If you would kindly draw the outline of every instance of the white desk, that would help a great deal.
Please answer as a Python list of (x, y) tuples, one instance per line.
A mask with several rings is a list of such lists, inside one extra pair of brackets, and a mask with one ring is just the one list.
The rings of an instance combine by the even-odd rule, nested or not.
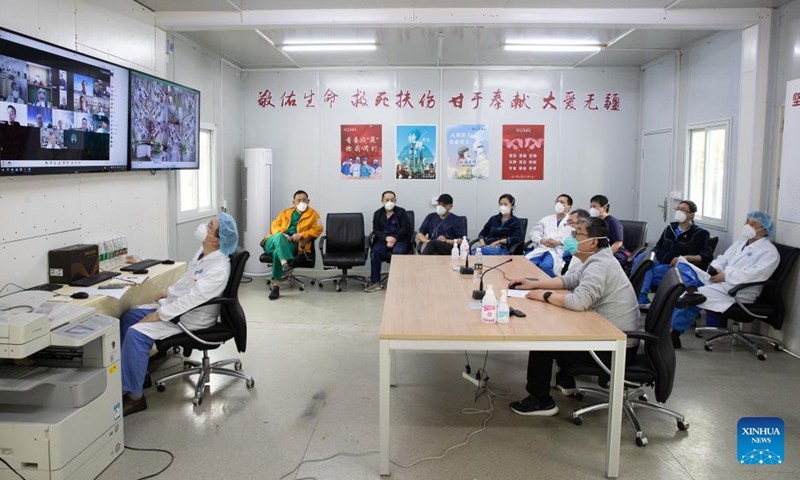
[[(379, 427), (380, 475), (390, 475), (390, 387), (392, 380), (392, 352), (396, 350), (433, 350), (452, 351), (475, 350), (518, 351), (611, 351), (610, 408), (607, 439), (606, 475), (613, 478), (618, 476), (619, 462), (626, 339), (625, 334), (595, 312), (574, 312), (541, 302), (519, 299), (508, 299), (511, 305), (527, 314), (525, 318), (512, 317), (509, 324), (487, 324), (480, 322), (480, 311), (470, 310), (468, 305), (473, 287), (472, 278), (449, 269), (450, 257), (402, 255), (393, 257), (389, 282), (380, 331), (380, 366), (379, 375), (380, 409)], [(545, 276), (529, 261), (521, 256), (502, 268), (508, 277)], [(499, 269), (486, 273), (485, 284), (492, 284), (497, 292), (507, 283)], [(487, 267), (496, 265), (509, 257), (484, 257)]]

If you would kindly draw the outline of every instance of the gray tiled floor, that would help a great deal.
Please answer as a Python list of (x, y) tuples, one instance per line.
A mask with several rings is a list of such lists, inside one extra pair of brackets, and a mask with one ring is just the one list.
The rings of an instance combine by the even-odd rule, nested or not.
[[(385, 293), (364, 294), (355, 282), (344, 292), (309, 287), (309, 291), (283, 290), (280, 301), (268, 302), (266, 285), (259, 279), (242, 286), (240, 297), (248, 317), (248, 349), (242, 356), (245, 371), (256, 377), (256, 387), (248, 391), (240, 380), (215, 378), (201, 407), (192, 407), (189, 383), (172, 383), (164, 393), (147, 390), (148, 411), (125, 418), (126, 444), (137, 447), (168, 449), (175, 454), (175, 462), (159, 479), (278, 479), (301, 461), (328, 456), (337, 452), (362, 452), (378, 449), (378, 329)], [(668, 406), (685, 414), (691, 426), (688, 432), (678, 432), (673, 420), (645, 411), (641, 416), (650, 445), (636, 448), (628, 423), (623, 426), (620, 479), (792, 479), (800, 477), (800, 414), (796, 408), (800, 361), (786, 354), (770, 353), (768, 361), (760, 363), (748, 350), (721, 345), (711, 353), (703, 351), (701, 340), (685, 334), (683, 350), (677, 352), (679, 373)], [(570, 412), (582, 403), (555, 395), (561, 411), (553, 418), (521, 418), (508, 410), (508, 403), (524, 393), (525, 354), (491, 353), (487, 365), (493, 388), (513, 394), (494, 398), (495, 412), (485, 431), (474, 436), (467, 446), (454, 450), (443, 459), (424, 462), (412, 468), (392, 467), (393, 479), (474, 479), (603, 478), (606, 430), (606, 413), (587, 414), (583, 426), (572, 425)], [(460, 377), (465, 361), (464, 354), (398, 353), (398, 387), (392, 390), (392, 458), (401, 464), (439, 454), (481, 426), (485, 415), (464, 415), (460, 409), (473, 407), (474, 389)], [(779, 416), (785, 420), (787, 462), (780, 466), (760, 467), (740, 466), (736, 461), (736, 422), (743, 416)], [(371, 454), (361, 457), (339, 457), (326, 462), (307, 464), (288, 478), (351, 479), (378, 479), (378, 455)], [(164, 454), (127, 451), (101, 475), (102, 479), (131, 479), (153, 473), (167, 463)], [(232, 342), (211, 354), (213, 359), (236, 356)], [(483, 354), (471, 353), (472, 365), (483, 363)], [(488, 407), (484, 396), (476, 406)]]

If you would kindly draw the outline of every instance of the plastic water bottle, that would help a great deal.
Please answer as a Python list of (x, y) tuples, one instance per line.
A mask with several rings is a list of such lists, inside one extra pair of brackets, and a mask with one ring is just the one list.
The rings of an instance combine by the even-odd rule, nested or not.
[(104, 241), (100, 241), (98, 242), (97, 243), (98, 247), (98, 251), (99, 269), (101, 270), (105, 270), (105, 255), (106, 257), (105, 245)]
[(463, 236), (460, 247), (460, 258), (461, 262), (462, 262), (466, 261), (467, 257), (469, 254), (469, 245), (466, 236)]
[(473, 278), (476, 283), (480, 282), (483, 271), (483, 258), (480, 246), (476, 250), (475, 255), (473, 259), (473, 268), (474, 274)]
[(454, 241), (453, 246), (451, 252), (451, 265), (454, 269), (458, 269), (461, 265), (459, 248), (457, 241)]
[(503, 289), (501, 292), (501, 296), (497, 311), (497, 323), (509, 323), (510, 314), (510, 310), (507, 301), (507, 290)]
[(482, 311), (481, 320), (485, 323), (495, 323), (497, 320), (498, 303), (492, 286), (489, 285), (483, 298), (482, 303)]

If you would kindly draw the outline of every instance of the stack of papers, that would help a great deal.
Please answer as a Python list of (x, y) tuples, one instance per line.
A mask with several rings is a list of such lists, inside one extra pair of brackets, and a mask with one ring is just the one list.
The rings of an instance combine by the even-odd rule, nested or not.
[(141, 285), (150, 277), (138, 275), (136, 276), (118, 276), (113, 278), (109, 281), (108, 285), (119, 285), (128, 286)]

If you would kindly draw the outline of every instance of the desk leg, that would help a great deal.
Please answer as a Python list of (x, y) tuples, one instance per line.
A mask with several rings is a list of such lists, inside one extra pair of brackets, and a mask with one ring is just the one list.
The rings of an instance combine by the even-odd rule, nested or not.
[(390, 476), (390, 403), (392, 368), (392, 353), (390, 350), (388, 340), (380, 340), (379, 353), (379, 439), (380, 461), (380, 476)]
[(619, 471), (619, 463), (622, 419), (623, 387), (626, 346), (626, 340), (621, 340), (616, 342), (616, 350), (612, 351), (611, 364), (610, 368), (612, 374), (610, 383), (609, 410), (607, 434), (607, 456), (606, 461), (607, 477), (612, 478), (618, 477)]
[(397, 350), (390, 350), (391, 358), (391, 363), (392, 367), (391, 372), (391, 386), (396, 388), (397, 384), (397, 363), (396, 356)]

